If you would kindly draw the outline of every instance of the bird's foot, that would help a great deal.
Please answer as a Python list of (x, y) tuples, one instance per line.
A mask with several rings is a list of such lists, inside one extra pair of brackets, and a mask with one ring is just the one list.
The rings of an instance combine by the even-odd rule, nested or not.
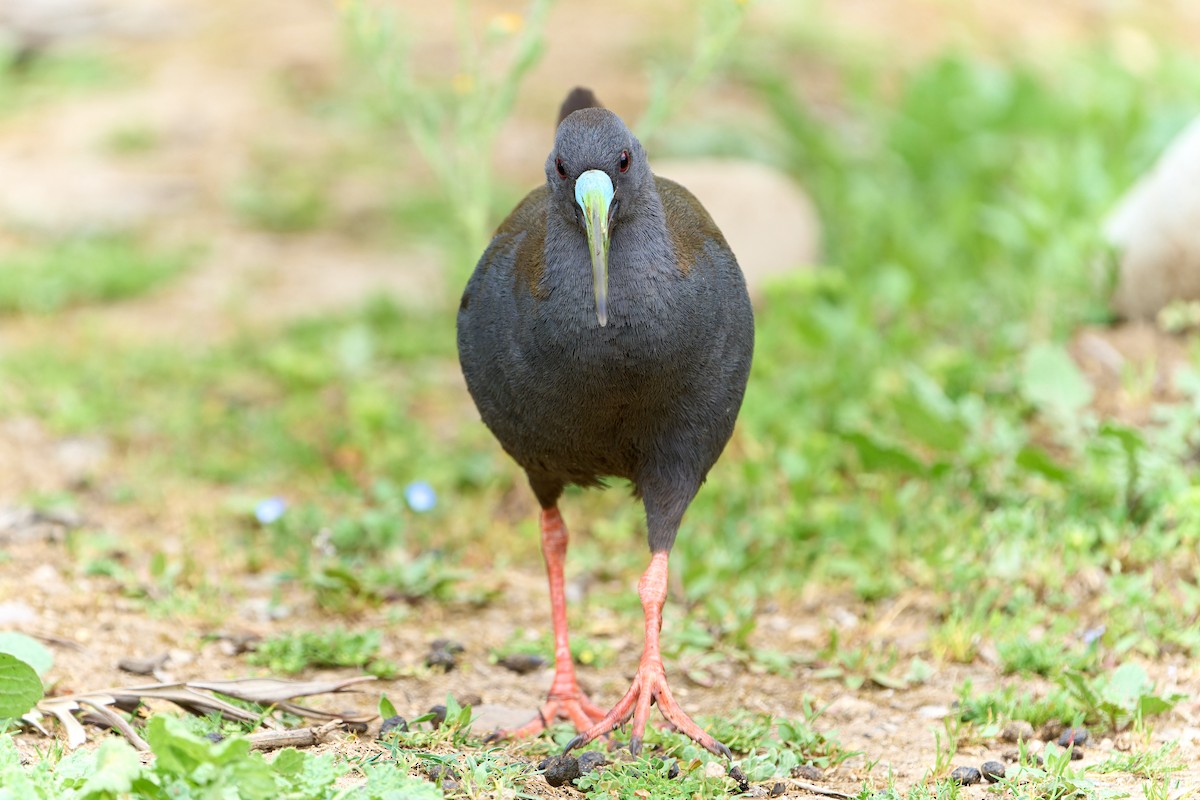
[(567, 677), (557, 676), (545, 703), (535, 718), (528, 723), (516, 729), (499, 731), (488, 738), (503, 739), (516, 739), (537, 735), (558, 719), (568, 720), (581, 732), (589, 729), (606, 715), (604, 710), (591, 702), (582, 691), (573, 676)]
[(641, 750), (651, 704), (657, 704), (664, 717), (674, 728), (714, 754), (732, 758), (730, 750), (705, 731), (684, 712), (674, 699), (669, 688), (661, 658), (645, 656), (628, 692), (601, 720), (579, 734), (566, 747), (564, 753), (584, 745), (610, 732), (632, 718), (632, 731), (629, 748), (632, 754), (637, 755)]

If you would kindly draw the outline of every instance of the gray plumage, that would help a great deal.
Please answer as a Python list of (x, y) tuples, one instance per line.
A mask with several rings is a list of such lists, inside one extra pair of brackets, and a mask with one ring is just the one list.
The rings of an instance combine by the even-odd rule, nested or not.
[[(566, 484), (597, 485), (606, 477), (629, 478), (645, 504), (651, 550), (670, 550), (684, 512), (731, 435), (747, 381), (753, 349), (753, 318), (743, 276), (727, 243), (698, 201), (684, 187), (653, 175), (641, 145), (616, 114), (598, 107), (571, 111), (558, 128), (553, 149), (546, 162), (546, 184), (531, 192), (503, 223), (479, 261), (463, 295), (458, 316), (458, 348), (467, 385), (483, 419), (505, 449), (524, 469), (543, 509), (553, 507)], [(613, 180), (607, 326), (597, 322), (588, 240), (574, 190), (575, 179), (587, 169), (602, 169)], [(630, 154), (627, 172), (619, 169), (622, 150)], [(560, 159), (567, 177), (558, 174)]]

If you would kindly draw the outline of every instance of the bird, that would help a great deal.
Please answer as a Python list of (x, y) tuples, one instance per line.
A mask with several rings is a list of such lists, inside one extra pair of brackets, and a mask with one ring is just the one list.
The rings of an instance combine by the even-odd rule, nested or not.
[[(743, 274), (722, 233), (695, 196), (678, 184), (653, 174), (643, 146), (618, 115), (602, 106), (591, 90), (578, 87), (563, 101), (543, 184), (529, 192), (499, 226), (467, 282), (457, 314), (457, 346), (466, 385), (485, 425), (524, 472), (540, 508), (541, 546), (547, 572), (554, 637), (555, 672), (545, 704), (531, 722), (497, 736), (515, 738), (536, 735), (557, 719), (569, 720), (578, 732), (564, 753), (631, 723), (629, 749), (636, 755), (641, 749), (652, 703), (672, 726), (714, 754), (730, 758), (730, 750), (691, 719), (672, 696), (661, 654), (660, 633), (667, 592), (669, 556), (685, 512), (732, 435), (748, 381), (754, 346), (753, 313)], [(566, 486), (601, 487), (607, 479), (627, 479), (644, 505), (650, 560), (637, 585), (645, 621), (643, 653), (629, 691), (608, 712), (595, 705), (579, 687), (570, 651), (563, 572), (569, 534), (557, 504)]]

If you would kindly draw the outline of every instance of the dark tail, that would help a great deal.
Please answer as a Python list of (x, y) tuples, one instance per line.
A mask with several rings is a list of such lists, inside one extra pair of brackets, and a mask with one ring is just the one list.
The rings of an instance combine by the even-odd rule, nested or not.
[(558, 117), (558, 124), (561, 124), (563, 120), (573, 112), (587, 108), (602, 108), (602, 105), (591, 90), (583, 87), (575, 87), (568, 95), (561, 105)]

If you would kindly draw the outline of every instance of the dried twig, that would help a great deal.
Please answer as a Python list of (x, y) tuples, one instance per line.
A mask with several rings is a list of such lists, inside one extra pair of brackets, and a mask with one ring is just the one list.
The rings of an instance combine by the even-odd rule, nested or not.
[(297, 729), (265, 732), (247, 735), (246, 739), (250, 742), (252, 749), (266, 751), (290, 747), (311, 747), (322, 743), (328, 735), (342, 726), (343, 721), (339, 718), (318, 726)]
[(789, 785), (794, 788), (814, 794), (828, 797), (839, 798), (839, 800), (847, 800), (855, 796), (847, 793), (806, 782), (794, 779), (790, 779)]
[(343, 722), (365, 722), (375, 718), (375, 714), (331, 713), (289, 702), (294, 698), (348, 691), (352, 686), (375, 679), (371, 675), (332, 681), (294, 681), (268, 678), (148, 684), (45, 698), (26, 719), (40, 730), (40, 714), (55, 716), (66, 734), (68, 748), (74, 749), (86, 742), (86, 731), (76, 714), (82, 712), (83, 722), (95, 721), (119, 731), (138, 749), (147, 750), (148, 746), (129, 722), (119, 713), (119, 709), (135, 709), (145, 700), (165, 700), (196, 716), (216, 713), (226, 718), (277, 729), (278, 723), (266, 713), (247, 710), (222, 699), (221, 695), (256, 704), (268, 709), (280, 709), (302, 717), (330, 721), (316, 728), (255, 734), (265, 742), (273, 741), (272, 737), (296, 736), (313, 743)]

